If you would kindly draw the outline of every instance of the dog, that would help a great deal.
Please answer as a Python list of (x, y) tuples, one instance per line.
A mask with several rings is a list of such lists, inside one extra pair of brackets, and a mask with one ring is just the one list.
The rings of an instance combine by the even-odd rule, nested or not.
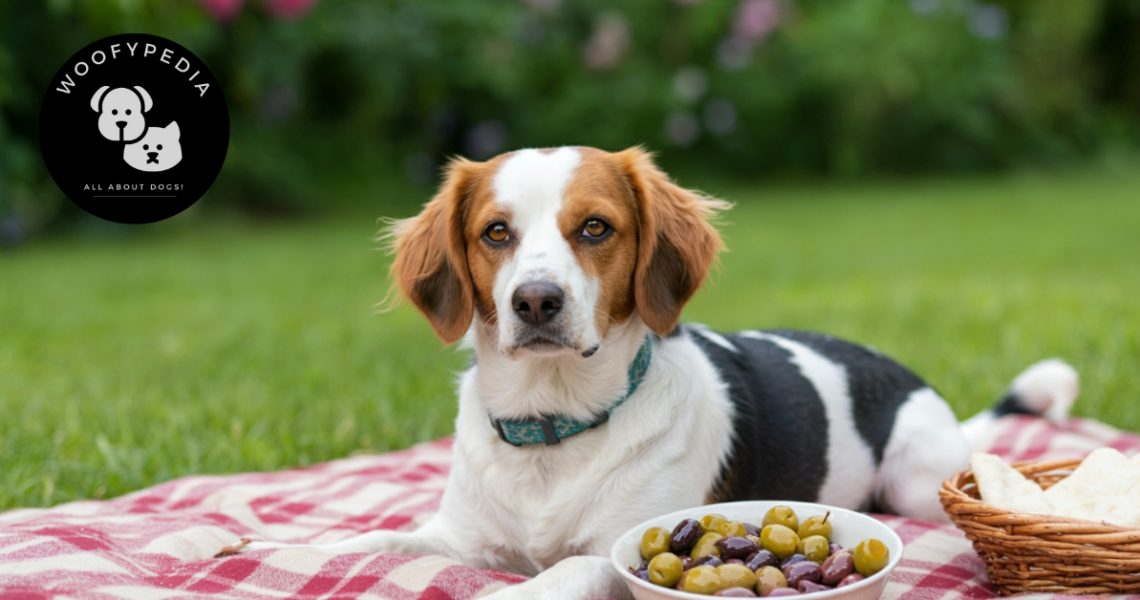
[(90, 103), (92, 109), (99, 114), (98, 129), (105, 139), (118, 142), (134, 142), (143, 136), (147, 129), (144, 113), (150, 111), (154, 103), (144, 88), (137, 86), (130, 88), (123, 87), (112, 89), (108, 86), (102, 86), (94, 94)]
[(176, 120), (164, 128), (158, 127), (149, 127), (145, 135), (135, 143), (125, 145), (123, 156), (125, 162), (135, 169), (148, 172), (156, 172), (168, 170), (181, 162), (182, 158), (182, 151), (180, 143), (180, 130)]
[[(440, 190), (419, 215), (393, 224), (395, 286), (423, 313), (444, 343), (463, 342), (475, 352), (472, 364), (460, 377), (453, 464), (438, 514), (413, 532), (374, 531), (336, 543), (308, 546), (328, 553), (387, 552), (446, 555), (473, 567), (506, 570), (535, 577), (493, 593), (493, 598), (629, 598), (629, 591), (607, 557), (615, 538), (647, 518), (704, 503), (748, 499), (804, 500), (946, 522), (937, 495), (942, 480), (967, 465), (971, 444), (947, 403), (919, 377), (877, 351), (819, 334), (785, 330), (718, 333), (699, 325), (677, 325), (682, 308), (702, 284), (723, 244), (711, 220), (729, 204), (678, 187), (640, 147), (612, 153), (588, 147), (520, 150), (482, 162), (454, 159)], [(1076, 392), (1075, 372), (1059, 361), (1046, 361), (1021, 374), (1002, 402), (972, 423), (979, 437), (995, 415), (1008, 412), (1065, 413)], [(291, 545), (243, 539), (218, 555)]]

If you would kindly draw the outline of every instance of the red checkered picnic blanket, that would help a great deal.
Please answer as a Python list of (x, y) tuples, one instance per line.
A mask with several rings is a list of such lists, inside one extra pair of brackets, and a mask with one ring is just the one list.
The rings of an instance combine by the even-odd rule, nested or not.
[[(185, 477), (108, 501), (79, 501), (47, 509), (26, 509), (0, 514), (0, 599), (63, 597), (95, 599), (140, 598), (158, 600), (192, 597), (248, 599), (291, 598), (381, 598), (437, 600), (473, 598), (526, 579), (513, 574), (469, 568), (443, 557), (388, 554), (329, 555), (305, 549), (263, 550), (224, 559), (210, 557), (239, 536), (290, 542), (332, 542), (374, 529), (412, 529), (437, 509), (449, 468), (451, 441), (446, 439), (383, 455), (354, 457), (287, 472)], [(883, 599), (921, 600), (993, 598), (997, 591), (987, 582), (983, 564), (955, 527), (884, 515), (881, 519), (897, 531), (907, 546), (902, 562), (890, 577)], [(990, 449), (1008, 460), (1080, 458), (1099, 446), (1113, 446), (1129, 454), (1140, 451), (1140, 436), (1119, 431), (1093, 421), (1074, 418), (1060, 427), (1041, 418), (1003, 417)]]

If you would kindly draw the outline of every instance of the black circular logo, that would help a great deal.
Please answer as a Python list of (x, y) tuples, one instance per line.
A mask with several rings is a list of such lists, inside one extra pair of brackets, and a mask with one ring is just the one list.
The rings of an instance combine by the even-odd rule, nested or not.
[(60, 69), (45, 96), (40, 113), (40, 145), (46, 165), (57, 185), (74, 203), (95, 216), (118, 223), (152, 223), (176, 215), (195, 203), (214, 182), (225, 160), (229, 138), (229, 116), (220, 85), (202, 61), (180, 45), (155, 35), (123, 34), (101, 39), (78, 52)]

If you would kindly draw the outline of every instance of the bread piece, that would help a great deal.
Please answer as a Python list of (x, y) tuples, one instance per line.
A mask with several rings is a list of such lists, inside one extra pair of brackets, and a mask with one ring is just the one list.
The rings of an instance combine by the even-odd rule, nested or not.
[[(1135, 505), (1140, 493), (1140, 463), (1128, 459), (1119, 451), (1109, 448), (1101, 448), (1090, 453), (1073, 473), (1045, 491), (1045, 498), (1052, 507), (1057, 515), (1123, 525), (1128, 525), (1140, 518), (1140, 512)], [(1119, 520), (1130, 521), (1125, 524)]]
[(983, 501), (1021, 512), (1039, 514), (1053, 514), (1053, 509), (1039, 485), (1026, 479), (1022, 474), (996, 455), (983, 453), (976, 453), (971, 456), (970, 463)]

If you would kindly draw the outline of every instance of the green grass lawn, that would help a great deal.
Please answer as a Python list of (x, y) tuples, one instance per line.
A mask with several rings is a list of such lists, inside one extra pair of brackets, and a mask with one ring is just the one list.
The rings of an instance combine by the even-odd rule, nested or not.
[[(423, 319), (408, 307), (377, 315), (374, 307), (385, 295), (387, 258), (374, 248), (375, 218), (388, 210), (363, 215), (274, 224), (210, 221), (153, 227), (142, 234), (109, 238), (51, 239), (0, 252), (0, 509), (116, 495), (182, 475), (276, 469), (338, 458), (359, 451), (384, 451), (449, 434), (455, 410), (453, 383), (467, 356), (440, 345)], [(1043, 357), (1062, 356), (1081, 371), (1084, 389), (1074, 412), (1140, 431), (1140, 176), (1071, 174), (1062, 176), (833, 186), (727, 187), (707, 190), (738, 203), (721, 227), (730, 248), (710, 285), (690, 304), (685, 317), (721, 329), (795, 327), (829, 332), (875, 346), (917, 370), (942, 391), (962, 417), (988, 406), (1020, 369)]]

